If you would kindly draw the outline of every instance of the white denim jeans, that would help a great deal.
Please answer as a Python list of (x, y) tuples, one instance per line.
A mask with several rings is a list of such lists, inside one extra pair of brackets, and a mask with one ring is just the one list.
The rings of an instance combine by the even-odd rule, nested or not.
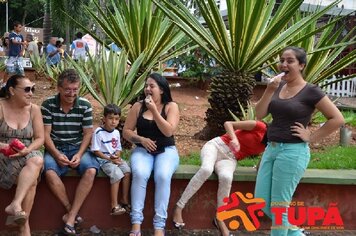
[(235, 170), (237, 162), (235, 158), (230, 150), (226, 144), (222, 141), (220, 137), (217, 137), (207, 142), (203, 147), (201, 151), (201, 166), (197, 173), (193, 177), (186, 188), (181, 197), (177, 203), (177, 207), (184, 208), (186, 204), (193, 195), (200, 189), (203, 184), (209, 177), (214, 171), (218, 176), (219, 182), (218, 186), (217, 201), (217, 206), (223, 205), (223, 199), (229, 196), (231, 188), (231, 184), (233, 179), (233, 174)]

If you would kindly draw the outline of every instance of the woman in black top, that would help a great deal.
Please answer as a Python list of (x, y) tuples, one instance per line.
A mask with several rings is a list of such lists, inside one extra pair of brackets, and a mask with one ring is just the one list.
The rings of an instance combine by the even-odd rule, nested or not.
[[(255, 193), (255, 197), (262, 198), (266, 201), (266, 206), (263, 210), (272, 220), (272, 228), (271, 235), (296, 236), (305, 235), (296, 227), (289, 224), (287, 214), (283, 214), (281, 224), (275, 222), (275, 216), (271, 211), (271, 207), (287, 208), (292, 199), (293, 194), (309, 163), (310, 155), (308, 143), (320, 140), (336, 130), (345, 122), (341, 113), (325, 94), (315, 85), (307, 83), (304, 79), (302, 72), (306, 64), (307, 57), (304, 49), (296, 47), (287, 47), (282, 53), (280, 57), (279, 70), (285, 73), (275, 77), (273, 81), (269, 83), (261, 99), (256, 106), (256, 115), (257, 119), (261, 119), (271, 112), (274, 121), (269, 125), (267, 133), (269, 143), (263, 155), (256, 181)], [(312, 134), (307, 127), (315, 108), (319, 110), (327, 118), (327, 122)]]
[(152, 171), (154, 171), (155, 191), (155, 200), (154, 205), (155, 213), (153, 221), (155, 236), (164, 235), (165, 224), (167, 217), (167, 210), (170, 194), (170, 185), (172, 176), (179, 164), (179, 157), (175, 145), (173, 136), (179, 121), (179, 112), (178, 105), (172, 101), (169, 85), (166, 79), (158, 74), (154, 73), (147, 78), (144, 91), (146, 98), (142, 101), (136, 102), (131, 109), (127, 117), (123, 131), (123, 136), (128, 140), (138, 146), (133, 150), (130, 161), (132, 172), (131, 201), (132, 205), (131, 217), (132, 229), (129, 236), (141, 236), (141, 226), (143, 219), (143, 212), (147, 183)]

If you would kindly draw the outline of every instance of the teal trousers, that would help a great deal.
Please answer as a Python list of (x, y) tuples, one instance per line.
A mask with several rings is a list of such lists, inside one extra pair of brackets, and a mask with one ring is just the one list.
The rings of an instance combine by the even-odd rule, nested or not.
[(257, 176), (255, 190), (255, 197), (265, 199), (266, 205), (263, 210), (267, 216), (272, 219), (271, 236), (298, 236), (303, 235), (297, 227), (290, 224), (289, 225), (287, 213), (282, 213), (282, 225), (280, 222), (276, 222), (276, 214), (271, 211), (271, 207), (285, 207), (287, 210), (297, 186), (307, 167), (310, 159), (310, 151), (307, 143), (283, 143), (269, 142), (263, 155)]

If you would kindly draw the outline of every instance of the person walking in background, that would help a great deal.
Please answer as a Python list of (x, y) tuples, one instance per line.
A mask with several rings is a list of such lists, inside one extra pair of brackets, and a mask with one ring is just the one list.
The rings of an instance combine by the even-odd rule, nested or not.
[[(307, 56), (304, 48), (292, 47), (285, 48), (280, 56), (279, 70), (285, 73), (277, 76), (269, 83), (262, 97), (256, 106), (256, 118), (261, 119), (269, 114), (272, 114), (273, 120), (268, 129), (268, 145), (263, 155), (257, 176), (255, 190), (255, 198), (264, 198), (266, 205), (263, 210), (272, 220), (272, 226), (271, 235), (286, 236), (297, 236), (304, 235), (298, 227), (289, 224), (287, 214), (282, 214), (282, 225), (277, 227), (274, 216), (271, 212), (271, 206), (288, 208), (295, 190), (307, 167), (309, 162), (310, 154), (308, 143), (318, 141), (330, 134), (339, 128), (345, 123), (341, 113), (320, 88), (315, 85), (307, 83), (304, 79), (302, 74), (307, 62)], [(319, 110), (327, 119), (327, 122), (317, 130), (311, 133), (307, 127), (315, 108)]]
[(60, 62), (61, 58), (60, 51), (61, 53), (61, 49), (56, 46), (57, 38), (58, 37), (51, 37), (49, 43), (46, 48), (47, 64), (51, 66), (57, 66)]
[(4, 210), (8, 215), (6, 224), (19, 227), (19, 235), (24, 236), (31, 236), (29, 218), (36, 192), (36, 188), (43, 165), (43, 156), (40, 149), (44, 142), (44, 131), (40, 107), (30, 102), (35, 88), (33, 83), (27, 78), (21, 75), (12, 75), (9, 79), (4, 87), (0, 89), (0, 97), (5, 99), (0, 100), (0, 187), (6, 189), (10, 189), (13, 185), (17, 185), (14, 198), (11, 202)]
[[(23, 27), (21, 23), (17, 21), (15, 21), (13, 25), (14, 29), (9, 35), (9, 51), (8, 53), (9, 57), (7, 63), (7, 72), (8, 76), (10, 76), (14, 74), (25, 75), (23, 65), (23, 57), (25, 49), (27, 45), (27, 44), (24, 40), (22, 35), (19, 33), (22, 31), (22, 27)], [(7, 81), (2, 81), (5, 82)]]
[[(220, 137), (217, 137), (207, 142), (203, 147), (201, 151), (201, 166), (197, 173), (193, 177), (184, 191), (181, 197), (178, 201), (173, 216), (173, 221), (174, 227), (180, 229), (185, 226), (182, 216), (182, 211), (189, 200), (201, 187), (213, 172), (214, 171), (218, 176), (219, 182), (217, 196), (217, 207), (224, 205), (223, 199), (230, 195), (231, 186), (233, 178), (233, 174), (236, 168), (237, 160), (241, 160), (249, 156), (261, 154), (264, 151), (267, 140), (266, 139), (266, 124), (260, 121), (249, 120), (247, 121), (240, 121), (236, 122), (230, 121), (225, 122), (224, 126), (227, 132), (228, 133)], [(220, 221), (214, 218), (214, 224), (220, 231), (223, 236), (229, 236), (229, 231), (224, 222)]]
[(159, 236), (163, 235), (167, 217), (167, 211), (170, 194), (171, 180), (172, 176), (179, 164), (179, 157), (178, 152), (175, 146), (174, 136), (179, 120), (179, 112), (178, 105), (172, 99), (168, 81), (163, 77), (157, 73), (153, 73), (146, 79), (144, 91), (146, 98), (142, 101), (136, 102), (131, 108), (127, 117), (123, 131), (123, 137), (138, 146), (133, 150), (130, 158), (132, 174), (131, 199), (132, 206), (131, 217), (132, 228), (129, 236), (141, 236), (141, 225), (143, 221), (143, 213), (147, 184), (152, 171), (154, 172), (155, 191), (154, 202), (155, 215), (153, 219), (154, 235)]
[(58, 38), (56, 42), (56, 45), (55, 45), (59, 50), (59, 54), (62, 61), (66, 56), (67, 58), (67, 55), (64, 49), (63, 50), (64, 39), (62, 38)]
[(86, 58), (86, 53), (89, 53), (89, 49), (88, 45), (82, 38), (83, 36), (81, 32), (78, 32), (76, 35), (76, 39), (72, 42), (71, 47), (71, 54), (74, 60), (76, 61), (81, 60), (85, 60)]
[(3, 37), (1, 37), (0, 46), (0, 55), (1, 57), (5, 56), (4, 48), (3, 43), (4, 45), (4, 41)]
[(9, 32), (5, 32), (3, 37), (2, 40), (2, 45), (5, 58), (6, 57), (10, 56), (9, 55), (9, 43), (10, 45), (9, 35), (10, 33)]
[(43, 43), (41, 42), (37, 42), (37, 45), (40, 58), (41, 57), (43, 56)]
[[(104, 107), (103, 125), (95, 130), (92, 139), (91, 151), (95, 154), (103, 172), (110, 177), (111, 189), (111, 215), (120, 215), (124, 213), (130, 213), (129, 197), (130, 181), (130, 176), (131, 170), (125, 161), (121, 157), (121, 152), (120, 133), (116, 128), (119, 124), (121, 112), (120, 108), (114, 104), (109, 104)], [(121, 203), (118, 205), (118, 196), (121, 179), (122, 179), (123, 194)]]
[(32, 34), (27, 34), (26, 37), (26, 41), (28, 44), (26, 50), (26, 54), (24, 55), (28, 58), (30, 58), (31, 55), (37, 57), (39, 57), (39, 53), (37, 43), (34, 41), (33, 36)]
[[(77, 215), (93, 185), (96, 174), (99, 168), (99, 164), (93, 154), (88, 149), (92, 136), (93, 119), (92, 114), (92, 106), (88, 100), (78, 96), (80, 88), (80, 78), (77, 72), (73, 69), (66, 69), (59, 75), (57, 83), (58, 94), (47, 98), (42, 104), (42, 110), (45, 134), (45, 166), (44, 171), (48, 186), (61, 203), (65, 208), (67, 212), (62, 218), (64, 225), (64, 232), (70, 235), (76, 235), (75, 224), (81, 222), (82, 218)], [(65, 187), (60, 177), (64, 175), (68, 172), (69, 168), (76, 169), (82, 177), (76, 189), (73, 201), (69, 200)]]

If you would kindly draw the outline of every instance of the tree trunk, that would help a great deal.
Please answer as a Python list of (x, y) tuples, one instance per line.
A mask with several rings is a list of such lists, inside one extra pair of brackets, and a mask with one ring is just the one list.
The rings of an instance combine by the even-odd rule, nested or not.
[[(68, 18), (68, 17), (65, 18), (66, 36), (66, 40), (65, 38), (66, 44), (66, 51), (69, 55), (71, 42), (72, 41), (70, 35), (71, 37), (70, 32), (70, 22)], [(66, 1), (64, 2), (65, 6), (66, 12), (69, 12), (68, 7), (68, 1)]]
[[(96, 25), (96, 34), (102, 41), (104, 38), (104, 36), (102, 31), (99, 25)], [(99, 3), (101, 10), (105, 12), (106, 10), (106, 1), (104, 0), (99, 0)], [(95, 53), (97, 56), (100, 52), (101, 54), (101, 44), (100, 46), (97, 42), (96, 45)], [(99, 11), (98, 14), (99, 16)]]
[(52, 24), (51, 19), (50, 4), (50, 0), (46, 0), (45, 9), (43, 24), (43, 40), (44, 46), (43, 44), (44, 51), (49, 42), (50, 38), (52, 34)]
[(207, 126), (194, 136), (200, 139), (207, 140), (225, 133), (224, 124), (225, 121), (234, 120), (230, 114), (229, 110), (239, 117), (243, 116), (242, 115), (239, 103), (245, 108), (252, 94), (255, 83), (254, 76), (250, 75), (246, 75), (229, 73), (224, 73), (226, 74), (212, 78), (210, 89), (211, 92), (208, 99), (210, 106), (206, 113)]

